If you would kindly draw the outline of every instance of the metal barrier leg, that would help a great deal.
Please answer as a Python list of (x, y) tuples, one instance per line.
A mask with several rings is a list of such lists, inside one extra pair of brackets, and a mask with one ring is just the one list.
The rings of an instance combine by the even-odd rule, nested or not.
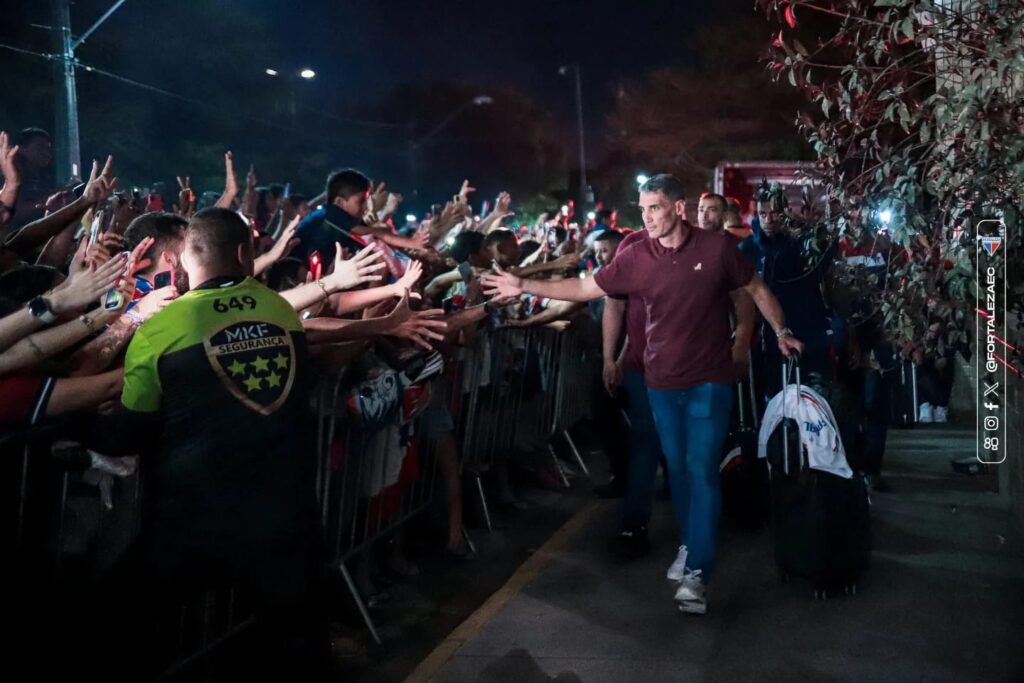
[(590, 473), (576, 446), (567, 429), (563, 429), (562, 434), (568, 443), (573, 454), (583, 473), (588, 477), (590, 477)]
[(367, 608), (359, 593), (355, 584), (343, 561), (339, 565), (340, 571), (359, 610), (367, 627), (376, 643), (383, 648), (383, 643), (377, 631)]
[(475, 473), (474, 476), (487, 528), (489, 533), (493, 533), (493, 528), (486, 497), (483, 487), (481, 478), (479, 473)]
[(548, 449), (553, 462), (554, 463), (560, 478), (565, 488), (569, 488), (570, 484), (567, 478), (563, 467), (552, 445), (549, 442)]

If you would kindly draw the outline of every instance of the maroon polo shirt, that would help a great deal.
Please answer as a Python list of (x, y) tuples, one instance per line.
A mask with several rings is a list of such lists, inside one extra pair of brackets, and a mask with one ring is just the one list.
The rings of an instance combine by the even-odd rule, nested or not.
[(655, 239), (638, 239), (627, 246), (623, 243), (612, 262), (595, 274), (595, 283), (608, 294), (615, 296), (631, 295), (639, 299), (645, 309), (646, 320), (643, 362), (647, 387), (659, 390), (680, 390), (711, 382), (732, 383), (734, 379), (731, 359), (730, 292), (747, 285), (754, 275), (753, 267), (729, 236), (704, 231), (691, 226), (684, 244), (674, 249), (665, 248)]
[[(626, 300), (625, 325), (628, 343), (623, 361), (623, 369), (629, 371), (636, 371), (643, 372), (643, 356), (646, 346), (646, 309), (640, 297), (632, 294), (627, 296), (613, 296), (613, 298)], [(634, 243), (648, 239), (646, 230), (641, 228), (626, 235), (619, 245), (616, 255)]]

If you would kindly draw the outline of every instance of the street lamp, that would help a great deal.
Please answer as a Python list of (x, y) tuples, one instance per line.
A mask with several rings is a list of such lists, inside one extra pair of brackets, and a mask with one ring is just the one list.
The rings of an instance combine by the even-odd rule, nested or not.
[(490, 96), (481, 94), (476, 96), (460, 105), (433, 128), (418, 140), (409, 140), (409, 159), (413, 201), (415, 203), (418, 199), (418, 160), (419, 150), (440, 132), (471, 107), (478, 106), (484, 106), (492, 104), (494, 100)]
[[(289, 108), (292, 124), (295, 125), (296, 117), (296, 108), (294, 84), (296, 80), (296, 75), (302, 79), (308, 81), (314, 78), (316, 75), (315, 71), (309, 68), (304, 68), (296, 73), (291, 71), (286, 71), (284, 78), (288, 82), (289, 96)], [(265, 68), (265, 75), (272, 77), (278, 77), (281, 73), (276, 69), (269, 67)]]

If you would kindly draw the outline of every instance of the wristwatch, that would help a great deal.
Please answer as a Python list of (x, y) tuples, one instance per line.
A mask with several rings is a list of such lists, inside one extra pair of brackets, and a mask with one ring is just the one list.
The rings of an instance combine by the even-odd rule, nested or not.
[(48, 300), (40, 296), (37, 296), (29, 301), (27, 306), (31, 315), (45, 324), (50, 324), (57, 320)]
[(780, 338), (788, 336), (793, 336), (793, 333), (791, 329), (787, 327), (784, 327), (776, 332), (776, 338)]

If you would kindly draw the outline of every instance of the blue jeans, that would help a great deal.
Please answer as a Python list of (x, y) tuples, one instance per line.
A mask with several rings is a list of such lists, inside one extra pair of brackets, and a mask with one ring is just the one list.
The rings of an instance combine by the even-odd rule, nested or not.
[(623, 386), (627, 399), (626, 411), (630, 422), (628, 434), (628, 475), (623, 507), (623, 529), (632, 531), (647, 525), (651, 519), (658, 464), (663, 458), (648, 397), (648, 392), (642, 371), (624, 371), (623, 376)]
[(681, 544), (688, 546), (687, 567), (692, 570), (701, 570), (705, 579), (709, 578), (715, 564), (718, 526), (721, 509), (720, 475), (719, 468), (723, 444), (727, 433), (734, 392), (734, 385), (721, 383), (707, 383), (684, 390), (665, 390), (647, 389), (657, 430), (668, 465), (673, 504), (681, 536)]

